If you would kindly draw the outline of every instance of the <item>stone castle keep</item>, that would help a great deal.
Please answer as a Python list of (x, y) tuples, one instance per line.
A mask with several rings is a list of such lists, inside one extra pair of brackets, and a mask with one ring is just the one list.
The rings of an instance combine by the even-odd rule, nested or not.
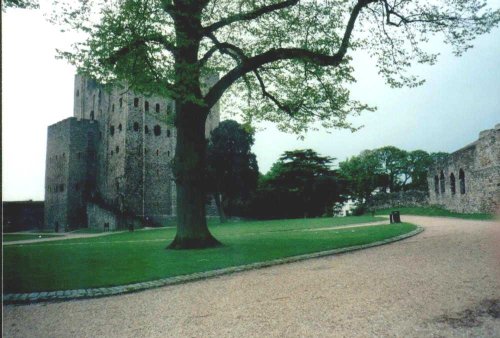
[[(175, 152), (176, 140), (176, 131), (171, 121), (176, 102), (168, 99), (138, 95), (124, 88), (110, 88), (99, 84), (92, 80), (76, 75), (75, 79), (73, 116), (48, 127), (45, 188), (45, 226), (59, 232), (67, 228), (90, 227), (110, 230), (135, 224), (162, 224), (176, 215), (175, 204), (175, 185), (170, 164)], [(206, 120), (206, 138), (219, 123), (219, 108), (217, 104)], [(210, 78), (206, 85), (211, 86), (217, 78)]]
[(429, 190), (429, 204), (434, 205), (440, 205), (450, 210), (464, 213), (487, 212), (496, 212), (500, 206), (500, 124), (496, 124), (495, 129), (485, 130), (480, 133), (478, 140), (453, 153), (442, 163), (436, 163), (431, 167), (427, 178)]

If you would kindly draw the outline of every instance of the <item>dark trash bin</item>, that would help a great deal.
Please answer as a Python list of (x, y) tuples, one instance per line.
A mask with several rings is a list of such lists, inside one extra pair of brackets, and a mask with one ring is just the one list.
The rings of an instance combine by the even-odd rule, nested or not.
[(398, 211), (392, 211), (390, 215), (390, 223), (401, 223), (400, 212)]

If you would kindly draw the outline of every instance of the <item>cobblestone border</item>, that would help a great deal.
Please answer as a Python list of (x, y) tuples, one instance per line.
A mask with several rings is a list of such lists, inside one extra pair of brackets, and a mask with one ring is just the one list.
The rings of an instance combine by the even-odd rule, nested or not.
[(3, 294), (3, 304), (26, 304), (42, 302), (84, 299), (108, 296), (135, 292), (164, 286), (184, 283), (233, 273), (300, 261), (308, 259), (317, 258), (337, 254), (346, 253), (358, 250), (374, 247), (399, 241), (416, 235), (424, 231), (424, 227), (418, 226), (416, 229), (408, 233), (380, 241), (367, 244), (337, 249), (306, 254), (268, 261), (233, 267), (167, 278), (151, 281), (111, 287), (70, 290), (60, 291), (40, 292), (13, 294)]

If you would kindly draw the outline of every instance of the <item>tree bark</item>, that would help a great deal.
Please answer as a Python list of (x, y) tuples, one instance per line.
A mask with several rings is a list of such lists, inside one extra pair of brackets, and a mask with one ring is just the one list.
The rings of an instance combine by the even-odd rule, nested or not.
[(200, 33), (201, 27), (201, 12), (203, 8), (203, 2), (195, 1), (178, 1), (173, 15), (176, 34), (175, 75), (176, 104), (175, 123), (177, 130), (177, 142), (173, 168), (176, 181), (177, 193), (177, 231), (175, 239), (167, 248), (172, 249), (186, 249), (207, 248), (222, 245), (211, 234), (207, 226), (205, 205), (206, 201), (206, 153), (205, 122), (210, 109), (204, 104), (201, 90), (200, 71), (198, 64), (198, 54), (201, 37)]
[(177, 141), (174, 168), (176, 178), (177, 194), (177, 231), (175, 239), (167, 248), (172, 249), (184, 249), (207, 248), (222, 245), (211, 234), (207, 226), (205, 205), (206, 201), (206, 160), (205, 119), (202, 118), (203, 112), (193, 104), (180, 106), (179, 124), (177, 122)]

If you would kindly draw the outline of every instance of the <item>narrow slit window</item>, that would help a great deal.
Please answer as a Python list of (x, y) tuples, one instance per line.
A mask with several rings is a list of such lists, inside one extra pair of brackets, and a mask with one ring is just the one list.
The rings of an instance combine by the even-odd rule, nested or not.
[(444, 173), (445, 172), (441, 171), (440, 176), (440, 190), (441, 194), (444, 194), (445, 192), (445, 178)]
[(139, 98), (134, 98), (134, 107), (138, 107), (139, 105)]
[(158, 113), (160, 112), (160, 104), (158, 103), (156, 103), (155, 108), (155, 112)]
[(459, 171), (459, 175), (460, 191), (461, 194), (465, 194), (465, 174), (463, 170), (464, 169), (460, 169)]

